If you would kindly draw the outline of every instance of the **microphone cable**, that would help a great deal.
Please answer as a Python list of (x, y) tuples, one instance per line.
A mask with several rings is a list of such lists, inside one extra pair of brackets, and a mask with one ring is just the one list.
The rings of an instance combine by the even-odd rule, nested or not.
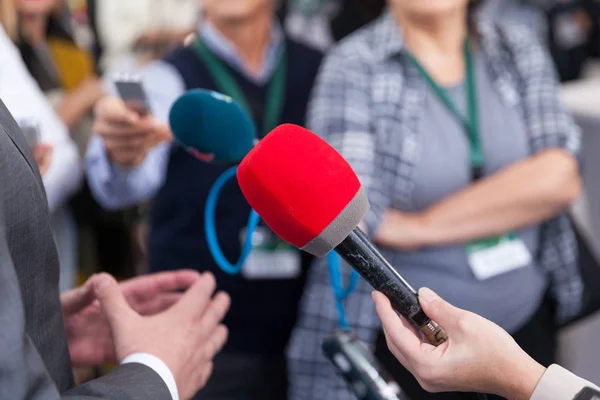
[(235, 275), (240, 273), (247, 258), (252, 250), (252, 237), (258, 226), (260, 221), (260, 216), (253, 210), (251, 210), (249, 217), (244, 241), (239, 259), (235, 264), (230, 263), (223, 253), (218, 241), (215, 223), (216, 210), (219, 196), (223, 188), (228, 181), (236, 177), (237, 170), (237, 166), (234, 166), (224, 172), (215, 182), (211, 188), (206, 201), (205, 210), (205, 233), (209, 250), (219, 268), (229, 275)]
[[(236, 275), (240, 273), (248, 257), (252, 250), (252, 237), (260, 222), (260, 216), (252, 209), (250, 213), (240, 256), (237, 262), (233, 264), (226, 258), (219, 244), (216, 229), (216, 210), (219, 197), (225, 185), (232, 179), (236, 177), (238, 167), (234, 166), (225, 171), (214, 183), (209, 192), (205, 206), (205, 234), (209, 250), (216, 263), (221, 270), (230, 275)], [(327, 256), (328, 267), (332, 286), (334, 294), (340, 328), (343, 330), (350, 330), (346, 317), (344, 302), (354, 291), (357, 287), (360, 276), (354, 269), (351, 269), (350, 281), (344, 288), (341, 270), (341, 259), (335, 251), (331, 251)]]

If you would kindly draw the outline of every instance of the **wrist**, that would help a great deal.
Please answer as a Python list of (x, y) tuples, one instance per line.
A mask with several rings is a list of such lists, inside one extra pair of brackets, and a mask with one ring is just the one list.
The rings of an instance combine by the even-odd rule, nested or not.
[(411, 215), (412, 223), (414, 228), (415, 240), (417, 241), (418, 247), (429, 247), (438, 244), (435, 237), (435, 231), (432, 218), (431, 219), (429, 215), (426, 211)]
[(504, 370), (511, 371), (510, 377), (504, 380), (500, 383), (506, 386), (503, 396), (510, 400), (529, 400), (533, 394), (538, 384), (547, 369), (538, 363), (529, 356), (524, 354), (523, 360), (515, 360)]

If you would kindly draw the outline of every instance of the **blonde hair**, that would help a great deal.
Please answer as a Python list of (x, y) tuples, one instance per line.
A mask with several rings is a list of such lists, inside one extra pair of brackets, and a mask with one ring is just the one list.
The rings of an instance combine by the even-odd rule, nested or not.
[[(16, 2), (18, 0), (0, 0), (0, 23), (9, 37), (14, 41), (17, 42), (19, 38), (19, 17)], [(50, 12), (50, 16), (58, 16), (66, 7), (66, 0), (55, 0), (55, 4)]]
[(0, 0), (0, 23), (3, 27), (8, 36), (14, 41), (18, 39), (18, 15), (15, 3), (15, 0)]

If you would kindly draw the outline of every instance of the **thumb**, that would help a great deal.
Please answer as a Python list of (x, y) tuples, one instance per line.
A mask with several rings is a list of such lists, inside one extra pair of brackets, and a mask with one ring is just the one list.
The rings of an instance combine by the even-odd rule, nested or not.
[(127, 321), (139, 316), (128, 304), (117, 281), (110, 274), (102, 273), (92, 278), (92, 285), (94, 292), (107, 319), (110, 326), (113, 331)]
[(457, 326), (458, 322), (466, 313), (466, 312), (452, 305), (444, 300), (430, 289), (426, 288), (419, 289), (419, 300), (423, 310), (428, 317), (437, 323), (449, 333)]

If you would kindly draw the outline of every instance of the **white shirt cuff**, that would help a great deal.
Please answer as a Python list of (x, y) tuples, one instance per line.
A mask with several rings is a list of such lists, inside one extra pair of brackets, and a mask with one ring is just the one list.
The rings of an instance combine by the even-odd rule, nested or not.
[(557, 365), (551, 365), (542, 377), (535, 390), (530, 400), (569, 399), (573, 399), (586, 387), (597, 389), (593, 384), (575, 375), (569, 371)]
[(134, 353), (124, 358), (121, 364), (132, 363), (137, 363), (145, 365), (155, 371), (163, 380), (167, 386), (173, 400), (179, 400), (179, 396), (177, 386), (173, 374), (165, 363), (157, 357), (147, 353)]

